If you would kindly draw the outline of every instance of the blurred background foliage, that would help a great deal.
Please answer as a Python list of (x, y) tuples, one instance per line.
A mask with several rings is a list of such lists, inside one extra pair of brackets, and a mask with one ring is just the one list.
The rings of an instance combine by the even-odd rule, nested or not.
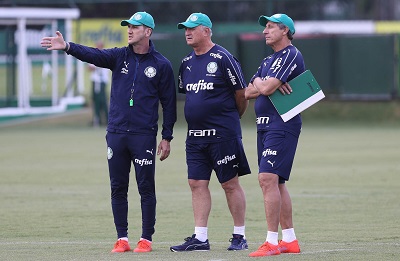
[(201, 11), (213, 17), (213, 21), (218, 22), (240, 22), (253, 21), (260, 13), (267, 14), (282, 12), (290, 13), (292, 18), (298, 20), (400, 20), (400, 1), (396, 0), (267, 0), (246, 0), (242, 1), (236, 0), (212, 0), (207, 1), (189, 0), (59, 0), (55, 1), (45, 0), (0, 0), (0, 6), (5, 7), (70, 7), (79, 8), (81, 12), (81, 18), (101, 18), (124, 17), (130, 16), (137, 10), (144, 10), (156, 17), (159, 23), (169, 23), (186, 18), (188, 13)]

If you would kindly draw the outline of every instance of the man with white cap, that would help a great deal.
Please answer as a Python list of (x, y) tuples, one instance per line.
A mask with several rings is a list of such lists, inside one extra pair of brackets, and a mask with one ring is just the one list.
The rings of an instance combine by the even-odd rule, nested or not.
[[(153, 18), (148, 12), (137, 12), (130, 19), (121, 21), (121, 26), (127, 26), (128, 38), (128, 46), (120, 48), (102, 49), (93, 48), (70, 42), (65, 42), (61, 33), (56, 31), (56, 37), (44, 37), (41, 42), (42, 47), (47, 47), (47, 50), (63, 50), (68, 54), (96, 66), (110, 69), (113, 74), (111, 88), (109, 117), (106, 135), (108, 162), (111, 190), (111, 200), (113, 216), (118, 238), (111, 252), (125, 252), (131, 250), (128, 240), (128, 192), (131, 164), (133, 163), (135, 170), (135, 176), (140, 197), (142, 221), (142, 232), (141, 237), (134, 252), (148, 252), (152, 250), (152, 236), (155, 232), (156, 210), (155, 177), (155, 156), (156, 148), (161, 161), (167, 158), (170, 152), (170, 142), (173, 138), (173, 127), (176, 121), (176, 93), (174, 76), (171, 64), (167, 59), (156, 50), (150, 38), (155, 25)], [(162, 107), (163, 118), (162, 131), (162, 138), (157, 149), (158, 113), (160, 102)]]
[[(291, 44), (295, 30), (293, 19), (285, 14), (276, 14), (270, 17), (266, 16), (260, 16), (258, 22), (264, 28), (263, 32), (267, 45), (273, 49), (274, 53), (263, 60), (255, 75), (251, 79), (245, 93), (247, 99), (256, 99), (254, 107), (257, 119), (257, 146), (259, 171), (258, 180), (263, 193), (266, 218), (268, 230), (266, 240), (257, 251), (250, 253), (251, 257), (278, 255), (282, 253), (300, 253), (300, 248), (294, 232), (292, 217), (292, 205), (290, 196), (285, 184), (289, 179), (302, 124), (300, 114), (286, 122), (283, 121), (268, 97), (277, 90), (286, 95), (290, 95), (291, 89), (286, 83), (305, 71), (305, 65), (302, 55), (298, 49)], [(282, 231), (282, 240), (278, 242), (278, 228), (280, 224)]]
[(188, 173), (188, 181), (192, 194), (192, 203), (195, 226), (193, 235), (186, 238), (183, 244), (170, 247), (172, 252), (193, 251), (206, 251), (210, 249), (208, 238), (208, 219), (211, 209), (211, 195), (208, 187), (213, 169), (224, 191), (234, 225), (232, 236), (228, 250), (244, 250), (248, 248), (247, 241), (245, 237), (245, 219), (246, 201), (244, 192), (239, 182), (239, 176), (249, 174), (250, 170), (242, 143), (240, 119), (249, 104), (244, 95), (246, 85), (239, 62), (224, 48), (212, 42), (212, 23), (208, 16), (202, 13), (192, 13), (186, 21), (178, 24), (178, 29), (185, 29), (186, 43), (193, 48), (192, 52), (183, 59), (179, 71), (179, 92), (186, 94), (184, 113), (188, 126), (186, 141), (186, 158)]

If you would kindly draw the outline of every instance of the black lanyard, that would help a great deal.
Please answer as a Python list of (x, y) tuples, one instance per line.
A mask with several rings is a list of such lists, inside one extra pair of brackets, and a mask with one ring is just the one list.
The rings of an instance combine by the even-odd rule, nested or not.
[(138, 72), (139, 63), (139, 59), (138, 59), (135, 54), (134, 57), (136, 63), (136, 66), (135, 70), (134, 77), (131, 89), (130, 94), (129, 106), (132, 107), (134, 106), (134, 101), (133, 96), (135, 89), (135, 83)]

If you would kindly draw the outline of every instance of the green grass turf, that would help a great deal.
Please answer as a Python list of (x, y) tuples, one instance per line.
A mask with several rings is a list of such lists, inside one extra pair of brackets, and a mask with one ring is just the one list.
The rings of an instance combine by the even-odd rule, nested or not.
[[(70, 113), (65, 116), (0, 127), (0, 260), (183, 260), (252, 260), (247, 255), (256, 249), (265, 239), (267, 229), (265, 220), (262, 195), (257, 180), (255, 126), (246, 122), (243, 127), (244, 144), (253, 173), (240, 179), (245, 190), (247, 201), (246, 236), (249, 242), (249, 251), (230, 252), (226, 251), (233, 228), (223, 192), (214, 176), (211, 182), (213, 204), (209, 222), (210, 252), (171, 253), (168, 246), (182, 243), (184, 238), (194, 232), (190, 190), (187, 184), (184, 147), (185, 127), (180, 118), (176, 128), (170, 158), (163, 162), (157, 161), (157, 193), (158, 199), (156, 232), (154, 236), (153, 252), (142, 254), (133, 253), (111, 254), (110, 250), (116, 239), (109, 198), (110, 193), (106, 157), (105, 130), (101, 128), (94, 129), (89, 127), (90, 111)], [(288, 185), (293, 201), (295, 229), (303, 252), (299, 255), (283, 255), (267, 258), (277, 260), (398, 260), (400, 253), (400, 174), (400, 128), (391, 124), (371, 127), (364, 124), (336, 124), (325, 122), (321, 124), (305, 121), (291, 178)], [(135, 245), (140, 236), (140, 208), (136, 185), (132, 178), (130, 190), (129, 231), (131, 246)]]

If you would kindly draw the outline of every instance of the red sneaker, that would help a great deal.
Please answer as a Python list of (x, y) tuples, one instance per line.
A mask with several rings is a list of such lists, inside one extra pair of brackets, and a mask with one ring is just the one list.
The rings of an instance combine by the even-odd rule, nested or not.
[(142, 239), (138, 242), (137, 247), (132, 251), (134, 252), (141, 253), (145, 252), (149, 252), (152, 251), (152, 246), (151, 248), (152, 242), (149, 241), (145, 239)]
[(258, 257), (275, 255), (279, 255), (280, 253), (279, 248), (278, 250), (278, 245), (274, 245), (267, 242), (266, 242), (260, 246), (257, 251), (253, 252), (248, 255), (251, 257)]
[(114, 244), (114, 247), (112, 251), (110, 251), (114, 253), (119, 252), (123, 252), (130, 251), (131, 249), (129, 245), (128, 241), (120, 239)]
[(282, 253), (300, 253), (300, 248), (298, 242), (298, 240), (293, 240), (295, 241), (289, 242), (290, 243), (280, 240), (278, 246), (279, 251)]

